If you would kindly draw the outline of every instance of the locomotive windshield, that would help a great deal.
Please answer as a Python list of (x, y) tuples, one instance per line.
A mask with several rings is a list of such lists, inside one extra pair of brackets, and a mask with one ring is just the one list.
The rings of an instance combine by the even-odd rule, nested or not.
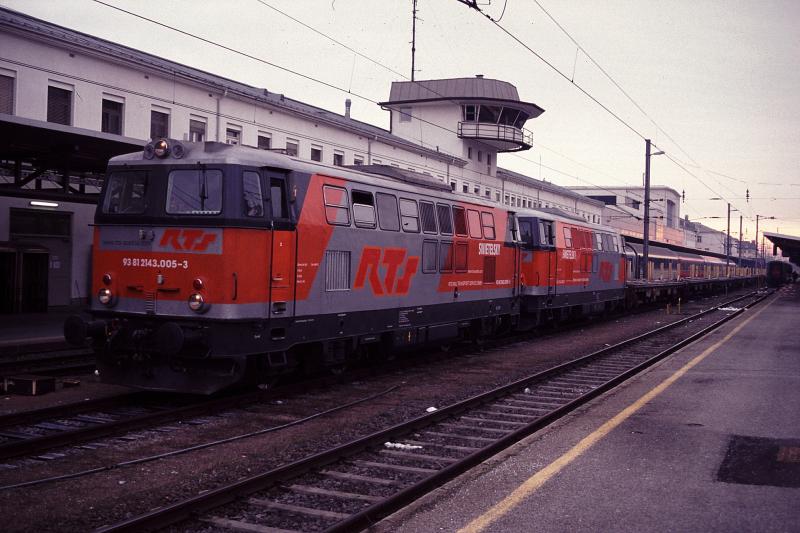
[(215, 215), (221, 213), (222, 207), (222, 174), (221, 170), (193, 169), (179, 169), (170, 172), (168, 180), (166, 212), (170, 214), (203, 215)]
[(114, 214), (139, 214), (144, 213), (146, 206), (146, 194), (148, 182), (148, 177), (146, 171), (128, 171), (124, 172), (115, 172), (108, 178), (107, 193), (102, 207), (103, 213)]

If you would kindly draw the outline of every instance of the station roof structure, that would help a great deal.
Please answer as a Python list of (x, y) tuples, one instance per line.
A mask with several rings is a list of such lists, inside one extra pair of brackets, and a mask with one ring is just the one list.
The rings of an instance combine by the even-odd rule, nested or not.
[(533, 103), (521, 101), (516, 87), (508, 82), (480, 77), (462, 78), (396, 82), (392, 83), (389, 100), (379, 104), (384, 106), (415, 103), (445, 101), (492, 103), (509, 106), (522, 111), (530, 118), (535, 118), (543, 113), (544, 109)]
[(800, 237), (768, 232), (764, 232), (764, 236), (772, 242), (777, 247), (781, 249), (782, 255), (784, 257), (788, 257), (790, 261), (797, 266), (800, 267)]

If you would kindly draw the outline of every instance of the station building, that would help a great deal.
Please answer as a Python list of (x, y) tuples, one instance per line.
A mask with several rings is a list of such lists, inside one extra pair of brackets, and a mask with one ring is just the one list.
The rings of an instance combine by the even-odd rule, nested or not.
[(284, 151), (288, 154), (332, 165), (385, 165), (418, 173), (421, 177), (449, 184), (454, 192), (514, 207), (551, 207), (592, 222), (601, 222), (602, 203), (563, 188), (497, 167), (497, 153), (530, 149), (532, 141), (524, 122), (544, 112), (537, 104), (521, 101), (513, 84), (481, 77), (393, 83), (389, 99), (381, 105), (392, 114), (389, 131), (352, 118), (350, 100), (343, 101), (343, 114), (306, 104), (265, 88), (254, 87), (167, 60), (0, 7), (0, 133), (5, 140), (0, 149), (0, 312), (29, 312), (82, 303), (87, 297), (92, 233), (90, 227), (107, 160), (115, 155), (140, 150), (149, 139), (164, 137), (194, 141), (216, 141)]

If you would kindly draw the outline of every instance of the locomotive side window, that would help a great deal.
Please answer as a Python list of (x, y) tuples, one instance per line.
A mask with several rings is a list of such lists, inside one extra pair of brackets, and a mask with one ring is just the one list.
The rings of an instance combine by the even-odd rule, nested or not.
[(419, 226), (419, 213), (416, 201), (408, 199), (400, 198), (400, 208), (401, 220), (403, 231), (417, 233), (420, 231)]
[(248, 217), (263, 217), (264, 215), (262, 191), (260, 177), (258, 173), (253, 171), (244, 171), (242, 177), (243, 208), (244, 214)]
[(468, 244), (465, 242), (458, 242), (455, 246), (455, 256), (454, 267), (456, 272), (467, 272), (468, 268)]
[(453, 227), (451, 211), (450, 206), (445, 204), (437, 204), (437, 213), (439, 225), (440, 233), (443, 235), (453, 235)]
[[(481, 212), (481, 221), (483, 229), (483, 234), (484, 238), (491, 240), (495, 240), (496, 236), (493, 214), (488, 212)], [(530, 223), (529, 226), (530, 229)]]
[(453, 212), (453, 218), (455, 231), (456, 235), (467, 237), (467, 224), (466, 220), (465, 211), (463, 207), (453, 206), (452, 210)]
[(382, 230), (399, 231), (400, 227), (397, 199), (394, 195), (380, 192), (376, 194), (377, 202), (379, 225)]
[(352, 195), (353, 215), (356, 227), (373, 229), (377, 226), (373, 195), (369, 192), (353, 190), (351, 194)]
[(191, 215), (215, 215), (221, 213), (222, 199), (222, 173), (219, 169), (181, 169), (170, 171), (168, 181), (166, 211), (168, 214)]
[(424, 233), (435, 234), (437, 233), (437, 229), (434, 205), (430, 202), (420, 201), (419, 205), (421, 216), (422, 229)]
[(323, 188), (323, 194), (325, 207), (326, 219), (329, 224), (350, 226), (350, 216), (347, 191), (340, 187), (325, 185)]
[(444, 241), (440, 243), (440, 247), (439, 249), (440, 253), (439, 268), (440, 272), (452, 272), (453, 268), (452, 242), (444, 242)]
[(434, 240), (426, 240), (423, 242), (422, 259), (422, 273), (435, 273), (437, 269), (438, 242)]
[(565, 227), (564, 229), (563, 227), (563, 233), (565, 241), (565, 245), (568, 249), (573, 247), (572, 233), (571, 228), (569, 228)]
[(469, 209), (467, 213), (468, 218), (469, 234), (471, 238), (480, 239), (482, 238), (482, 234), (480, 220), (480, 216), (479, 212), (475, 210)]
[(281, 179), (273, 178), (270, 181), (270, 199), (272, 215), (274, 219), (289, 219), (289, 213), (287, 205), (287, 198), (285, 181)]
[(131, 171), (129, 172), (115, 172), (108, 179), (107, 191), (103, 206), (103, 212), (110, 214), (142, 214), (145, 209), (145, 196), (148, 184), (147, 173), (142, 171)]

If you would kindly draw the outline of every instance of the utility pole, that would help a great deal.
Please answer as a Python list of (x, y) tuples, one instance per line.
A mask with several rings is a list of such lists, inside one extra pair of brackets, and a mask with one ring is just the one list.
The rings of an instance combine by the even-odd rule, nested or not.
[(757, 269), (760, 265), (759, 260), (759, 245), (758, 241), (759, 231), (759, 221), (760, 215), (756, 214), (756, 224), (755, 243), (756, 247), (755, 256), (755, 263)]
[(412, 47), (411, 70), (411, 81), (413, 82), (415, 79), (415, 53), (416, 49), (415, 46), (416, 36), (415, 38), (416, 32), (417, 8), (417, 0), (413, 0), (412, 15)]
[(639, 268), (639, 278), (647, 280), (647, 270), (649, 262), (649, 236), (650, 214), (650, 162), (651, 156), (661, 155), (665, 153), (662, 150), (651, 154), (651, 139), (645, 139), (646, 145), (645, 179), (644, 206), (643, 250), (642, 259), (642, 263)]
[(640, 265), (640, 278), (647, 280), (647, 270), (649, 262), (649, 226), (650, 218), (649, 214), (650, 204), (650, 169), (651, 147), (651, 143), (650, 139), (645, 139), (646, 145), (645, 183), (644, 200), (644, 212), (643, 245), (642, 265)]
[(741, 267), (741, 261), (742, 253), (741, 247), (742, 249), (742, 240), (743, 236), (742, 231), (742, 225), (743, 217), (740, 213), (739, 243), (738, 248), (738, 266)]
[(731, 206), (729, 202), (727, 205), (727, 220), (726, 243), (726, 277), (730, 276), (729, 275), (730, 250), (730, 218)]

